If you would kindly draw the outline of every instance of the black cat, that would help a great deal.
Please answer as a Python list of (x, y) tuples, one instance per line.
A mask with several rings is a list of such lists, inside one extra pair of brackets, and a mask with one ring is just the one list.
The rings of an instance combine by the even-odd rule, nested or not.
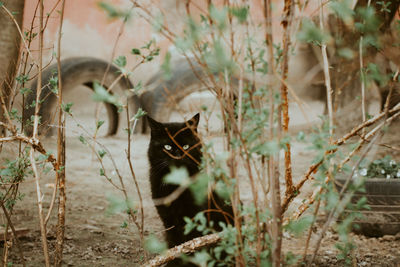
[[(150, 164), (150, 177), (152, 196), (153, 200), (167, 197), (179, 187), (164, 182), (164, 178), (170, 171), (172, 166), (179, 167), (185, 167), (191, 177), (195, 176), (199, 171), (199, 166), (202, 155), (200, 141), (197, 135), (197, 129), (200, 115), (196, 114), (192, 119), (182, 123), (161, 123), (156, 121), (148, 116), (147, 118), (151, 129), (151, 137), (148, 152), (148, 156)], [(168, 205), (157, 205), (156, 207), (166, 229), (166, 240), (170, 248), (202, 235), (199, 231), (194, 230), (187, 235), (184, 235), (185, 217), (193, 218), (198, 213), (202, 211), (206, 212), (205, 216), (214, 222), (214, 229), (218, 231), (223, 230), (219, 227), (218, 222), (233, 223), (233, 214), (232, 207), (228, 205), (214, 193), (212, 199), (202, 205), (197, 205), (189, 189), (187, 189), (176, 199)], [(174, 261), (167, 266), (193, 266), (189, 264), (184, 265), (179, 261)], [(221, 208), (225, 213), (220, 212), (216, 212)], [(207, 210), (213, 211), (208, 214)]]

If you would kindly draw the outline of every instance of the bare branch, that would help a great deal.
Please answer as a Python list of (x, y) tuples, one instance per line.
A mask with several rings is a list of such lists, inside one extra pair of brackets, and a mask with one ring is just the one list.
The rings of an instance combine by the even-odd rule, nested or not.
[(165, 252), (164, 255), (157, 256), (157, 257), (142, 265), (142, 267), (153, 267), (160, 266), (178, 257), (182, 254), (189, 254), (201, 249), (202, 248), (207, 247), (214, 244), (220, 242), (221, 238), (218, 233), (214, 233), (216, 234), (212, 234), (196, 238), (192, 240), (186, 242), (180, 245), (170, 249)]

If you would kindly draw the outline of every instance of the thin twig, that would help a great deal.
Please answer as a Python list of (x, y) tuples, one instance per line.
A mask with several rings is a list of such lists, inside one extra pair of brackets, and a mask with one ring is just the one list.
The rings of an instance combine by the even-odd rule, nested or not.
[[(134, 182), (136, 191), (138, 195), (141, 214), (141, 221), (139, 229), (141, 241), (143, 245), (144, 237), (144, 219), (145, 213), (144, 215), (143, 201), (140, 188), (138, 183), (131, 158), (131, 135), (134, 131), (137, 123), (137, 119), (133, 122), (133, 126), (131, 129), (131, 122), (129, 116), (129, 106), (127, 102), (126, 107), (126, 112), (128, 131), (128, 147), (126, 153), (129, 166), (132, 178)], [(145, 254), (145, 257), (147, 257), (147, 254)]]
[[(43, 214), (43, 208), (42, 201), (43, 197), (41, 191), (40, 182), (40, 178), (39, 174), (37, 170), (36, 161), (34, 155), (35, 150), (31, 148), (30, 153), (31, 166), (34, 174), (36, 184), (37, 200), (41, 233), (42, 243), (45, 262), (46, 267), (50, 267), (50, 262), (47, 242), (46, 231), (46, 227)], [(33, 127), (33, 133), (32, 137), (35, 141), (37, 140), (39, 119), (40, 99), (42, 88), (42, 71), (43, 49), (43, 19), (44, 5), (43, 0), (39, 0), (40, 2), (39, 15), (40, 13), (39, 26), (40, 24), (39, 33), (39, 72), (36, 91), (37, 93), (36, 98), (36, 102)]]
[[(334, 137), (333, 136), (333, 116), (332, 97), (332, 93), (333, 93), (331, 85), (331, 80), (329, 70), (329, 63), (327, 53), (327, 46), (325, 42), (321, 43), (321, 48), (323, 60), (323, 66), (325, 82), (327, 97), (328, 114), (329, 118), (329, 128), (330, 138)], [(319, 0), (320, 6), (320, 27), (322, 31), (324, 30), (323, 15), (323, 9), (322, 0)]]

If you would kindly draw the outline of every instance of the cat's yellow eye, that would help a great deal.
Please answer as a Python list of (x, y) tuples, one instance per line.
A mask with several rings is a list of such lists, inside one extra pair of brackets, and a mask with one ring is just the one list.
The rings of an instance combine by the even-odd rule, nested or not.
[(185, 151), (186, 150), (189, 148), (189, 144), (188, 146), (187, 144), (182, 147)]
[(169, 151), (173, 148), (169, 145), (164, 145), (164, 148)]

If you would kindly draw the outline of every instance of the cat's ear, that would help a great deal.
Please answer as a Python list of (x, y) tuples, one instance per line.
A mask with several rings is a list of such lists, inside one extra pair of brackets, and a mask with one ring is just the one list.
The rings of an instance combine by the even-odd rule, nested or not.
[(196, 130), (199, 123), (200, 117), (200, 113), (198, 113), (195, 115), (188, 121), (187, 122), (190, 126), (194, 126), (194, 127)]
[(158, 122), (152, 118), (150, 116), (146, 115), (147, 120), (151, 129), (152, 130), (156, 130), (163, 129), (163, 127), (162, 123)]

